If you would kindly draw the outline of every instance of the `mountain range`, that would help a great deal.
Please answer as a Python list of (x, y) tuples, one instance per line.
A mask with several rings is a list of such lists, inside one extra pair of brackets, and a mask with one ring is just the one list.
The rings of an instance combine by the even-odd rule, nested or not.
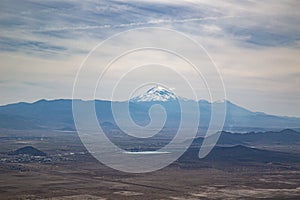
[[(15, 129), (37, 129), (74, 130), (74, 122), (72, 113), (72, 99), (59, 99), (57, 100), (42, 100), (32, 103), (24, 103), (24, 102), (0, 106), (0, 128)], [(155, 104), (159, 104), (165, 108), (167, 115), (166, 128), (176, 128), (180, 121), (180, 106), (178, 102), (178, 98), (175, 94), (160, 86), (156, 86), (148, 90), (145, 94), (135, 97), (128, 101), (114, 102), (103, 100), (92, 100), (88, 101), (78, 100), (73, 100), (74, 101), (89, 104), (95, 104), (96, 111), (100, 124), (112, 128), (116, 128), (116, 124), (112, 113), (111, 104), (113, 103), (119, 105), (128, 104), (130, 113), (133, 120), (140, 125), (145, 125), (150, 122), (149, 111), (150, 107)], [(210, 122), (212, 106), (221, 106), (226, 103), (226, 115), (224, 127), (223, 131), (237, 131), (242, 132), (280, 130), (289, 128), (296, 129), (300, 127), (300, 118), (293, 117), (277, 116), (267, 114), (260, 112), (253, 112), (229, 101), (213, 102), (209, 102), (205, 100), (196, 101), (199, 105), (200, 117), (199, 130), (205, 130)], [(188, 104), (195, 101), (182, 98)], [(194, 112), (192, 108), (185, 111), (187, 112)]]

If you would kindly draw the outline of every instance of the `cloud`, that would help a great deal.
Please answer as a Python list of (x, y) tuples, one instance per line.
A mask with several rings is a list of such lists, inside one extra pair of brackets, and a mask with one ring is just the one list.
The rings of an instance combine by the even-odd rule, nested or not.
[(32, 30), (30, 31), (37, 32), (50, 32), (71, 31), (83, 30), (98, 29), (105, 29), (122, 28), (126, 27), (127, 28), (131, 28), (143, 26), (152, 25), (170, 24), (179, 23), (193, 22), (206, 21), (216, 20), (229, 19), (235, 17), (233, 16), (224, 16), (220, 17), (208, 17), (196, 18), (176, 19), (160, 19), (145, 21), (128, 23), (118, 24), (107, 24), (103, 25), (85, 26), (81, 26), (61, 27), (56, 27), (41, 29), (36, 30)]
[(1, 37), (0, 35), (0, 41), (1, 45), (0, 47), (0, 51), (17, 51), (22, 50), (23, 53), (28, 53), (32, 52), (41, 53), (45, 53), (55, 54), (59, 53), (64, 52), (67, 48), (63, 46), (59, 46), (48, 44), (44, 42), (41, 41), (31, 40), (18, 39), (14, 38), (14, 39), (7, 37)]

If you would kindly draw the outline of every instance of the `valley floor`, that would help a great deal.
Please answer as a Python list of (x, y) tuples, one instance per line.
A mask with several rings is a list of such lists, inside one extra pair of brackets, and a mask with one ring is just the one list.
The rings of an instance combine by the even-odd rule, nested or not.
[[(0, 181), (0, 199), (51, 199), (55, 200), (64, 199), (145, 199), (164, 199), (168, 200), (199, 199), (251, 199), (255, 198), (276, 199), (300, 199), (300, 163), (293, 153), (293, 162), (271, 163), (247, 161), (244, 160), (233, 162), (217, 157), (211, 157), (214, 159), (199, 160), (195, 161), (192, 155), (186, 154), (183, 158), (163, 169), (155, 172), (142, 174), (129, 174), (116, 171), (101, 164), (85, 151), (78, 138), (70, 137), (68, 132), (63, 137), (59, 135), (55, 138), (48, 136), (38, 141), (32, 132), (29, 138), (24, 131), (24, 137), (15, 138), (3, 137), (1, 139)], [(19, 148), (26, 145), (32, 145), (49, 154), (49, 158), (9, 156), (6, 152)], [(248, 150), (243, 148), (244, 153), (248, 156)], [(232, 149), (235, 151), (240, 149)]]
[(126, 174), (107, 168), (91, 158), (90, 160), (72, 161), (65, 161), (53, 164), (31, 163), (2, 163), (0, 167), (0, 185), (1, 199), (233, 199), (237, 198), (250, 199), (256, 198), (285, 199), (295, 199), (300, 197), (300, 168), (288, 169), (283, 170), (274, 168), (250, 166), (214, 166), (210, 168), (188, 169), (183, 169), (175, 164), (164, 169), (156, 172), (144, 174)]

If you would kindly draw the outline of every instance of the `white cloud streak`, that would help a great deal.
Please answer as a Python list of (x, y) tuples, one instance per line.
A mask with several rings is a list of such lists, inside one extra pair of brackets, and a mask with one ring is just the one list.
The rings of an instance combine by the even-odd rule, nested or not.
[(144, 22), (137, 22), (118, 24), (117, 25), (111, 24), (100, 25), (90, 26), (81, 26), (61, 27), (56, 27), (41, 29), (36, 30), (32, 30), (30, 31), (37, 32), (41, 32), (58, 31), (77, 30), (101, 29), (123, 28), (125, 27), (128, 28), (141, 26), (154, 25), (166, 24), (183, 23), (192, 22), (207, 21), (214, 20), (214, 21), (227, 19), (236, 18), (236, 16), (222, 16), (220, 17), (207, 17), (197, 18), (177, 19), (163, 19), (151, 20)]

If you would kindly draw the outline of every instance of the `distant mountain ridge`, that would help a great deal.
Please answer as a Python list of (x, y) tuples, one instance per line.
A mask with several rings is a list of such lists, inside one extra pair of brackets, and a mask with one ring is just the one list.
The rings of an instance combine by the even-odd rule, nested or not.
[[(56, 100), (42, 100), (32, 103), (19, 103), (0, 106), (0, 128), (13, 129), (38, 129), (75, 130), (72, 109), (72, 100), (68, 99), (60, 99)], [(217, 107), (226, 105), (226, 115), (224, 127), (223, 131), (238, 132), (264, 131), (300, 128), (300, 118), (292, 117), (286, 117), (270, 115), (259, 112), (253, 112), (226, 100), (224, 101), (211, 103), (205, 100), (197, 101), (199, 107), (200, 115), (199, 130), (205, 131), (209, 124), (211, 117), (211, 112), (212, 106)], [(139, 125), (146, 125), (150, 122), (149, 111), (152, 105), (159, 104), (165, 108), (167, 116), (166, 128), (176, 129), (180, 122), (180, 105), (177, 98), (175, 94), (159, 86), (150, 89), (144, 94), (136, 97), (127, 102), (112, 102), (115, 104), (126, 106), (129, 102), (129, 109), (132, 119)], [(116, 126), (112, 112), (111, 105), (112, 101), (97, 100), (93, 101), (73, 100), (79, 102), (95, 106), (97, 116), (100, 124), (109, 123)], [(187, 106), (186, 112), (195, 112), (194, 107)], [(184, 99), (187, 104), (196, 101)]]

